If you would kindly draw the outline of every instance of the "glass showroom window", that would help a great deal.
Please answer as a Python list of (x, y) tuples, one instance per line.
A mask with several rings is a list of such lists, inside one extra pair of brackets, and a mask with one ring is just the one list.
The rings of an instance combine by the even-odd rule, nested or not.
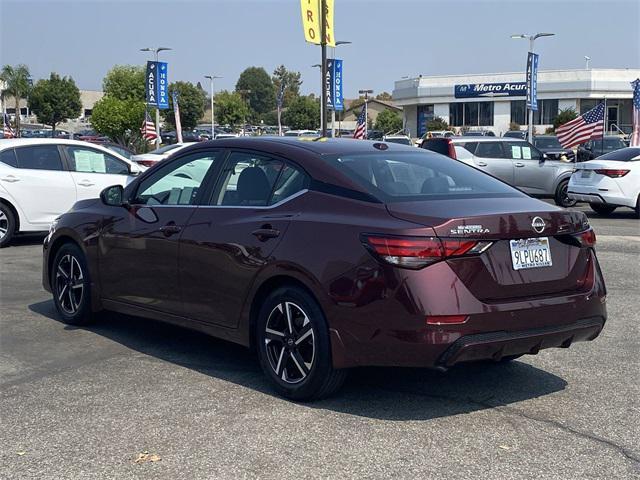
[(458, 127), (464, 126), (464, 118), (463, 111), (464, 103), (450, 103), (450, 125)]
[[(533, 121), (535, 125), (548, 125), (553, 124), (553, 122), (558, 113), (558, 100), (554, 99), (549, 99), (545, 100), (538, 100), (538, 110), (534, 112)], [(514, 101), (511, 101), (511, 121), (519, 124), (520, 125), (526, 125), (528, 113), (526, 107), (526, 102), (523, 100), (518, 100)]]
[(494, 106), (493, 102), (469, 102), (467, 103), (454, 103), (450, 104), (450, 126), (492, 126), (494, 123)]
[(511, 104), (511, 122), (516, 123), (520, 125), (527, 125), (527, 119), (526, 102), (523, 100), (515, 100), (510, 102)]

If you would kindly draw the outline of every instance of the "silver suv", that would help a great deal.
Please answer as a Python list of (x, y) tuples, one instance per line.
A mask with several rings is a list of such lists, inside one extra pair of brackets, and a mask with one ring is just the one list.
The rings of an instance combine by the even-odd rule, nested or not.
[(473, 166), (492, 175), (533, 196), (554, 198), (556, 204), (563, 207), (572, 207), (576, 202), (567, 196), (568, 182), (574, 168), (574, 163), (550, 159), (543, 153), (527, 141), (514, 138), (480, 137), (464, 137), (458, 137), (425, 139), (420, 147), (444, 154)]

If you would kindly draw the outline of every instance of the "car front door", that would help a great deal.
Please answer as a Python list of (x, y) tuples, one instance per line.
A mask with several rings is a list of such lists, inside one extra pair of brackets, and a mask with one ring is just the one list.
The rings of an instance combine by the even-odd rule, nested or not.
[(479, 142), (470, 142), (464, 146), (475, 155), (474, 161), (474, 165), (478, 168), (512, 185), (514, 176), (512, 161), (505, 157), (501, 142), (495, 141), (481, 141)]
[(234, 151), (228, 156), (208, 205), (198, 207), (185, 230), (181, 239), (180, 271), (185, 307), (190, 318), (227, 327), (237, 327), (238, 318), (256, 274), (269, 262), (271, 255), (285, 233), (291, 219), (298, 214), (299, 205), (296, 201), (307, 187), (308, 177), (301, 169), (278, 158), (250, 152)]
[(139, 306), (177, 315), (184, 315), (180, 291), (178, 268), (179, 241), (184, 228), (193, 214), (211, 178), (209, 173), (215, 169), (219, 156), (219, 151), (204, 151), (178, 157), (142, 178), (134, 185), (129, 198), (130, 205), (126, 207), (114, 207), (113, 214), (105, 224), (100, 235), (99, 264), (102, 296), (106, 299)]
[(94, 148), (72, 145), (66, 145), (64, 148), (66, 152), (69, 168), (76, 187), (78, 200), (93, 198), (98, 198), (102, 190), (109, 186), (117, 184), (125, 186), (133, 178), (130, 174), (129, 167), (126, 163), (107, 153)]
[(52, 144), (44, 144), (19, 147), (15, 148), (16, 168), (3, 168), (0, 177), (1, 184), (15, 200), (32, 226), (46, 230), (54, 219), (71, 208), (76, 201), (76, 189), (70, 172), (65, 169), (58, 145)]
[(509, 156), (514, 166), (514, 186), (519, 188), (528, 193), (536, 195), (552, 195), (554, 192), (554, 185), (557, 175), (558, 169), (561, 165), (566, 167), (566, 163), (555, 160), (545, 159), (543, 153), (526, 141), (518, 142), (504, 142), (505, 154)]

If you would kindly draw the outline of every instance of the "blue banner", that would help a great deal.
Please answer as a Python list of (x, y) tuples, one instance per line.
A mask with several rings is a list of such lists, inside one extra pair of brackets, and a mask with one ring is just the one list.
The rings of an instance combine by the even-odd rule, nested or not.
[(333, 106), (334, 110), (339, 111), (344, 110), (343, 83), (343, 79), (342, 75), (343, 71), (343, 61), (339, 59), (335, 59), (333, 67), (333, 79), (332, 83), (333, 89)]
[(146, 101), (149, 107), (158, 107), (157, 98), (157, 67), (156, 62), (148, 61), (147, 64), (145, 80)]
[(527, 108), (533, 111), (538, 111), (537, 100), (537, 79), (538, 61), (539, 55), (529, 51), (528, 56), (526, 73), (527, 87), (526, 104)]
[(335, 64), (333, 59), (327, 59), (327, 69), (325, 81), (326, 83), (327, 109), (332, 110), (334, 107), (333, 103), (334, 93), (333, 89), (334, 79), (334, 66)]
[(157, 79), (157, 105), (159, 109), (169, 109), (168, 86), (168, 70), (166, 62), (158, 62), (157, 65), (158, 76)]
[(525, 96), (527, 86), (525, 82), (507, 82), (503, 83), (486, 83), (470, 84), (454, 85), (454, 94), (455, 98), (495, 97), (498, 96)]

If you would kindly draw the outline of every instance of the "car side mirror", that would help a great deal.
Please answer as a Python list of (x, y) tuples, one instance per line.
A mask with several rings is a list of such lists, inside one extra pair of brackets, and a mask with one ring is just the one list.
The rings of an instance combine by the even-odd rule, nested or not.
[(101, 201), (106, 205), (111, 206), (125, 206), (126, 204), (124, 197), (124, 188), (120, 185), (114, 185), (107, 187), (101, 191), (100, 196)]

